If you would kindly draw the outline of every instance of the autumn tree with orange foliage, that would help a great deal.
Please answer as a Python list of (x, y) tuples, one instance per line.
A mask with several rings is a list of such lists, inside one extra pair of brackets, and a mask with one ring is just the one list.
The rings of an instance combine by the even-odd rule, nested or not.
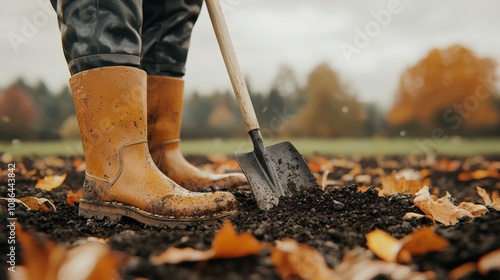
[(496, 128), (500, 121), (500, 116), (497, 106), (498, 99), (494, 85), (496, 79), (495, 72), (497, 64), (492, 58), (480, 58), (470, 50), (460, 45), (455, 45), (444, 49), (432, 49), (427, 56), (414, 65), (408, 68), (400, 78), (399, 87), (395, 103), (388, 113), (388, 122), (395, 131), (405, 130), (406, 135), (417, 136), (431, 136), (435, 134), (444, 137), (448, 135), (458, 135), (467, 136), (494, 133)]
[(29, 94), (20, 87), (16, 86), (12, 86), (0, 94), (0, 140), (27, 139), (34, 137), (34, 128), (36, 121), (37, 108), (34, 100)]
[(348, 90), (341, 82), (340, 77), (326, 64), (321, 64), (313, 70), (309, 76), (308, 84), (305, 93), (307, 97), (306, 104), (298, 111), (296, 119), (290, 125), (287, 129), (286, 133), (292, 136), (307, 137), (352, 137), (363, 136), (365, 122), (363, 105)]

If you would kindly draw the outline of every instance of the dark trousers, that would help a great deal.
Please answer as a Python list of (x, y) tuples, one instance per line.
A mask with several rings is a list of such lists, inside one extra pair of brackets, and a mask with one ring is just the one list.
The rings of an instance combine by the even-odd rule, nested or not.
[(146, 71), (150, 75), (157, 75), (181, 77), (185, 74), (185, 66), (192, 29), (198, 17), (203, 0), (51, 0), (58, 17), (64, 52), (71, 75), (90, 69), (108, 66), (129, 66), (138, 67)]

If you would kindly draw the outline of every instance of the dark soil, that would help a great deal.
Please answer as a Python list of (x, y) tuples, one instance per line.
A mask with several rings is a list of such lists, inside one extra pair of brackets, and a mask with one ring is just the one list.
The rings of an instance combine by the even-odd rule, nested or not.
[[(124, 280), (139, 277), (154, 279), (279, 279), (269, 258), (269, 251), (264, 251), (258, 256), (202, 262), (154, 266), (148, 261), (149, 257), (160, 253), (169, 247), (192, 247), (198, 249), (209, 249), (215, 232), (221, 225), (221, 220), (209, 225), (195, 225), (183, 229), (155, 228), (142, 225), (132, 220), (123, 220), (119, 223), (82, 218), (77, 215), (78, 207), (66, 204), (67, 188), (61, 187), (49, 192), (35, 189), (35, 180), (17, 180), (16, 197), (33, 196), (48, 198), (57, 206), (57, 213), (29, 212), (18, 206), (16, 214), (21, 225), (33, 234), (43, 235), (52, 240), (70, 247), (87, 237), (109, 238), (111, 248), (131, 256), (121, 270)], [(413, 197), (409, 195), (395, 195), (389, 198), (379, 197), (377, 190), (371, 188), (364, 192), (358, 191), (358, 187), (345, 182), (346, 186), (327, 187), (325, 191), (317, 189), (281, 200), (278, 207), (268, 212), (259, 211), (250, 191), (228, 190), (235, 194), (240, 203), (240, 211), (230, 219), (239, 231), (249, 231), (259, 240), (270, 242), (290, 237), (301, 243), (306, 243), (319, 250), (332, 268), (339, 264), (345, 252), (357, 246), (365, 246), (365, 234), (377, 228), (385, 231), (399, 239), (419, 228), (434, 223), (428, 219), (409, 221), (401, 219), (407, 211), (421, 213), (413, 204)], [(477, 260), (486, 253), (500, 248), (500, 213), (493, 210), (486, 215), (469, 221), (463, 221), (453, 226), (436, 225), (437, 233), (448, 239), (451, 245), (442, 252), (428, 254), (413, 261), (412, 267), (417, 270), (432, 270), (436, 272), (438, 279), (445, 279), (450, 270), (464, 263)], [(457, 180), (457, 172), (435, 172), (430, 174), (433, 184), (440, 187), (440, 192), (450, 191), (456, 199), (480, 202), (474, 188), (479, 184), (488, 190), (499, 189), (499, 178), (486, 178), (479, 182), (461, 182)], [(75, 190), (82, 185), (84, 175), (69, 167), (53, 168), (56, 173), (67, 172), (68, 176), (64, 184)], [(0, 231), (0, 247), (2, 252), (7, 251), (6, 228), (2, 227)], [(348, 171), (338, 168), (330, 177), (337, 180)], [(361, 163), (363, 168), (374, 167), (376, 160), (364, 159)], [(6, 181), (1, 181), (0, 186), (0, 195), (5, 197), (7, 193)], [(33, 165), (33, 160), (26, 157), (23, 161), (29, 171)], [(5, 222), (7, 215), (3, 205), (0, 209), (0, 218)], [(469, 279), (480, 279), (481, 275), (471, 274)], [(0, 261), (6, 263), (6, 254), (2, 253)], [(491, 273), (483, 279), (491, 278), (499, 274)], [(373, 178), (373, 186), (379, 185), (377, 178)]]

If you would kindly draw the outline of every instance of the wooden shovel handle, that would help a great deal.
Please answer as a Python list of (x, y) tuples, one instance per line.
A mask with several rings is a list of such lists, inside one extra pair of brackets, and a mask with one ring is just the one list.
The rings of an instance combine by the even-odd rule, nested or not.
[(232, 84), (247, 131), (248, 132), (253, 130), (260, 129), (244, 78), (241, 71), (234, 49), (225, 20), (223, 15), (221, 6), (218, 0), (205, 0), (210, 17), (227, 70)]

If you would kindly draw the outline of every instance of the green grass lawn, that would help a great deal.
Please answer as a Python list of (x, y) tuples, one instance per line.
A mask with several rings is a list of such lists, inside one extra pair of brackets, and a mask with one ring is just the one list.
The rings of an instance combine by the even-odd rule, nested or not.
[[(470, 156), (471, 155), (500, 154), (500, 138), (486, 139), (449, 139), (441, 143), (437, 143), (431, 139), (386, 139), (376, 138), (374, 139), (294, 139), (290, 140), (299, 151), (306, 156), (315, 153), (331, 155), (350, 155), (354, 154), (365, 155), (388, 155), (421, 154), (435, 149), (439, 154)], [(66, 155), (83, 154), (82, 147), (80, 141), (59, 141), (55, 142), (21, 142), (16, 144), (6, 143), (0, 143), (0, 152), (6, 152), (15, 155)], [(195, 154), (199, 155), (214, 154), (225, 154), (230, 155), (237, 151), (249, 151), (253, 148), (249, 139), (212, 139), (210, 140), (183, 140), (181, 146), (185, 154)], [(267, 145), (287, 140), (284, 139), (265, 139)]]

